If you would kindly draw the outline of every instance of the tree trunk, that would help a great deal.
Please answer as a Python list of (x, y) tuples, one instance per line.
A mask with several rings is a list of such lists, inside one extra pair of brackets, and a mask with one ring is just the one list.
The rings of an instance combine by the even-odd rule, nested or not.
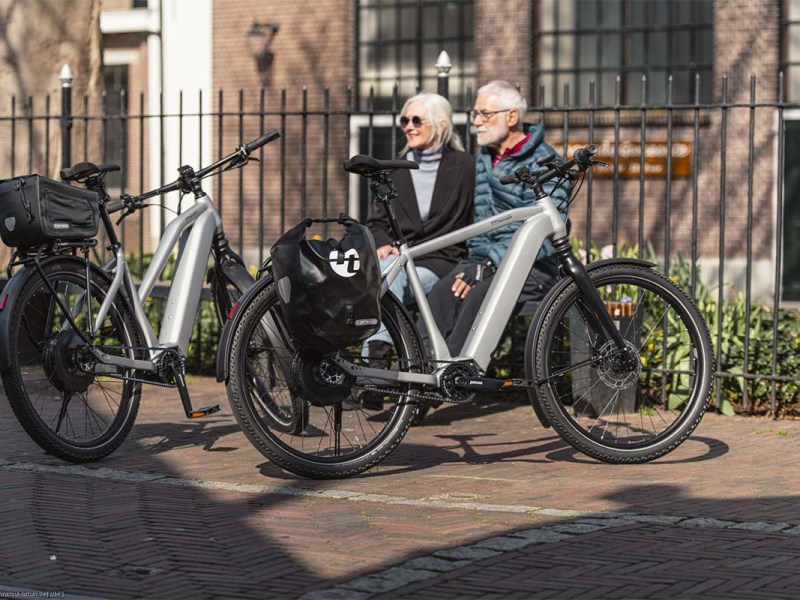
[[(16, 116), (17, 120), (0, 124), (0, 177), (36, 172), (56, 178), (61, 164), (61, 138), (59, 118), (61, 114), (61, 83), (58, 77), (64, 64), (69, 65), (74, 77), (72, 84), (72, 113), (83, 116), (86, 101), (89, 115), (99, 116), (102, 80), (102, 41), (100, 29), (100, 0), (0, 0), (0, 117)], [(101, 128), (99, 120), (76, 119), (72, 128), (72, 162), (81, 158), (85, 140), (89, 148), (99, 147)]]
[[(62, 165), (62, 149), (60, 123), (62, 102), (59, 75), (64, 64), (69, 65), (74, 77), (72, 84), (72, 114), (99, 116), (102, 84), (102, 41), (100, 27), (101, 0), (0, 0), (0, 118), (0, 179), (35, 172), (58, 180), (58, 172)], [(75, 119), (72, 129), (71, 160), (75, 162), (83, 157), (83, 148), (99, 148), (102, 128), (100, 120), (85, 120)], [(0, 243), (0, 270), (7, 261), (11, 251)]]

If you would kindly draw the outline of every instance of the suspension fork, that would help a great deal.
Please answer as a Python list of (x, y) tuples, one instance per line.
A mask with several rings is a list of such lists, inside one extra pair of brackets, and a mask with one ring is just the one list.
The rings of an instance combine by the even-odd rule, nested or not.
[(611, 339), (619, 351), (629, 354), (626, 343), (599, 295), (585, 267), (572, 252), (571, 246), (568, 238), (564, 237), (558, 240), (554, 240), (553, 244), (558, 261), (564, 272), (574, 281), (578, 288), (582, 299), (577, 305), (587, 323), (601, 339)]

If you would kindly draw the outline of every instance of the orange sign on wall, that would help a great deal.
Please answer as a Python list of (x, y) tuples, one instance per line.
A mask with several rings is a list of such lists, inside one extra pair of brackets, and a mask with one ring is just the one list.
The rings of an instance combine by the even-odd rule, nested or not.
[[(644, 173), (646, 177), (666, 178), (668, 162), (668, 144), (664, 141), (648, 141), (645, 145)], [(641, 143), (637, 141), (620, 141), (619, 146), (619, 169), (620, 177), (627, 178), (639, 178), (641, 171), (641, 156), (642, 150)], [(689, 177), (691, 173), (691, 166), (693, 146), (692, 141), (673, 141), (671, 145), (671, 177)], [(592, 170), (595, 177), (613, 177), (614, 152), (615, 146), (613, 140), (605, 140), (595, 143), (598, 147), (597, 160), (609, 163), (609, 168), (597, 167)], [(567, 156), (571, 157), (576, 149), (587, 145), (587, 142), (570, 142)]]

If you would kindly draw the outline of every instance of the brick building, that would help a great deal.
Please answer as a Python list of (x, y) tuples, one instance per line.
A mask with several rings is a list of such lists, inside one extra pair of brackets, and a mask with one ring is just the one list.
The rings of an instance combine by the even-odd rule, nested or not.
[[(397, 149), (398, 136), (392, 114), (415, 89), (437, 90), (436, 58), (445, 49), (453, 62), (448, 85), (463, 133), (466, 129), (464, 111), (475, 88), (490, 79), (505, 78), (519, 85), (531, 102), (530, 120), (544, 119), (553, 146), (592, 140), (611, 150), (627, 147), (634, 158), (647, 147), (647, 178), (596, 176), (587, 201), (577, 200), (572, 211), (574, 232), (599, 244), (650, 242), (659, 254), (695, 255), (703, 262), (703, 277), (713, 282), (724, 255), (725, 279), (741, 287), (749, 257), (753, 264), (752, 285), (767, 294), (774, 288), (774, 270), (781, 261), (784, 281), (800, 266), (800, 246), (789, 236), (777, 247), (780, 171), (786, 165), (785, 184), (794, 185), (792, 104), (784, 105), (786, 155), (778, 126), (779, 71), (785, 72), (784, 99), (792, 102), (800, 96), (797, 22), (800, 2), (776, 0), (597, 1), (583, 0), (325, 0), (291, 3), (275, 0), (104, 0), (102, 17), (107, 100), (125, 88), (128, 113), (149, 115), (126, 123), (131, 149), (124, 158), (133, 189), (169, 179), (182, 162), (206, 163), (264, 129), (279, 128), (283, 140), (265, 150), (264, 163), (218, 181), (213, 185), (231, 238), (255, 264), (281, 230), (305, 214), (364, 211), (364, 199), (357, 181), (345, 177), (340, 160), (357, 151), (389, 156)], [(795, 218), (794, 194), (786, 193), (786, 219)], [(164, 213), (153, 218), (152, 233), (163, 225)], [(689, 149), (686, 156), (677, 156), (675, 148)], [(673, 148), (670, 161), (663, 156), (666, 147)]]

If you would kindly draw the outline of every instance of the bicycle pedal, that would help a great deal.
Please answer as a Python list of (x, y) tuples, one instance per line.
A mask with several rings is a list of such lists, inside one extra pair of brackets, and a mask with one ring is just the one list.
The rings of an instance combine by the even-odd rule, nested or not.
[(187, 414), (187, 417), (191, 419), (205, 417), (214, 414), (220, 410), (220, 406), (218, 404), (194, 410), (192, 410), (190, 414)]

